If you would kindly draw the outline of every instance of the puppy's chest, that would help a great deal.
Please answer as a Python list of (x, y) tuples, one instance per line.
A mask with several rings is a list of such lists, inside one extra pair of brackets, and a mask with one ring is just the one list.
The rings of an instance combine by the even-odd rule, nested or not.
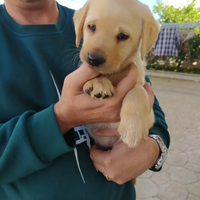
[(105, 75), (112, 83), (113, 86), (117, 86), (118, 83), (124, 78), (125, 78), (128, 72), (128, 69), (127, 69), (117, 72), (114, 73), (109, 75)]

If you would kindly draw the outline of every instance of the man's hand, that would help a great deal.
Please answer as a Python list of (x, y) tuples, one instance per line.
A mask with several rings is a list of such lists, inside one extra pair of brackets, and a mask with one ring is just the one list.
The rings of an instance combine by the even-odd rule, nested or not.
[(133, 148), (129, 148), (122, 140), (118, 140), (113, 147), (112, 150), (106, 151), (101, 151), (96, 144), (91, 149), (90, 156), (93, 161), (95, 167), (106, 176), (111, 180), (119, 184), (123, 184), (128, 181), (133, 179), (140, 175), (148, 169), (154, 165), (159, 156), (160, 151), (157, 143), (153, 138), (147, 137), (146, 141), (142, 141), (137, 147)]
[[(104, 137), (117, 137), (118, 141), (113, 146), (112, 150), (106, 151), (101, 151), (96, 144), (91, 148), (90, 156), (93, 161), (96, 168), (111, 180), (119, 184), (122, 184), (138, 176), (154, 165), (160, 154), (160, 149), (158, 143), (154, 139), (147, 137), (146, 141), (142, 141), (137, 147), (133, 148), (129, 148), (123, 141), (119, 139), (119, 135), (117, 130), (111, 129), (92, 129), (92, 133), (97, 136)], [(150, 109), (152, 108), (154, 100), (154, 93), (149, 83), (143, 85), (149, 96)]]
[(144, 87), (149, 97), (149, 105), (151, 109), (152, 109), (154, 102), (154, 93), (152, 88), (150, 84), (151, 83), (145, 83), (143, 87)]
[(101, 100), (97, 99), (93, 99), (83, 92), (83, 85), (89, 80), (97, 76), (98, 76), (98, 72), (89, 67), (87, 64), (83, 64), (82, 66), (72, 73), (68, 75), (65, 79), (62, 91), (61, 98), (54, 106), (54, 111), (59, 125), (63, 134), (65, 134), (70, 128), (78, 126), (84, 124), (93, 123), (114, 122), (118, 122), (120, 119), (120, 112), (123, 98), (128, 92), (130, 90), (135, 86), (137, 78), (137, 67), (131, 62), (129, 72), (125, 78), (121, 80), (115, 89), (115, 95), (107, 99)]

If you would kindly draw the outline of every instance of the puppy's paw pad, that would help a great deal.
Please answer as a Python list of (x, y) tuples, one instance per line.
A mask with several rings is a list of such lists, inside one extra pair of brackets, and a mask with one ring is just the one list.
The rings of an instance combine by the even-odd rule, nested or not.
[(111, 82), (107, 78), (103, 77), (99, 77), (91, 80), (85, 83), (85, 85), (83, 87), (84, 92), (91, 96), (92, 98), (105, 99), (110, 97), (114, 95), (114, 88)]

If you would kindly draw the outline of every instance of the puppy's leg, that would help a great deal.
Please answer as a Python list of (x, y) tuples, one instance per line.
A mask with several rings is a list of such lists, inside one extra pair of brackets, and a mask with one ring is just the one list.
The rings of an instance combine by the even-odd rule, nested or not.
[(145, 140), (148, 135), (148, 130), (150, 129), (154, 122), (154, 115), (153, 111), (149, 106), (149, 99), (147, 93), (143, 87), (144, 86), (136, 85), (126, 96), (123, 101), (122, 107), (120, 115), (121, 115), (121, 121), (118, 128), (118, 131), (121, 136), (121, 139), (130, 147), (134, 147), (138, 145), (141, 141), (141, 140)]
[(83, 87), (84, 92), (85, 92), (93, 98), (105, 99), (114, 95), (114, 88), (111, 82), (108, 78), (101, 76), (102, 77), (97, 77), (85, 83), (85, 85)]

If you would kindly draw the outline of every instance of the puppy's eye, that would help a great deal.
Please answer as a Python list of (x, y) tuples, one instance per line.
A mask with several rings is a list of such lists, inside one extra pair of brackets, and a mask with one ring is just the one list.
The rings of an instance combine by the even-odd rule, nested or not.
[(130, 36), (123, 33), (120, 33), (117, 37), (118, 40), (127, 40), (129, 37)]
[(91, 25), (88, 25), (88, 28), (93, 32), (95, 32), (96, 28), (97, 27), (93, 24), (89, 24)]

